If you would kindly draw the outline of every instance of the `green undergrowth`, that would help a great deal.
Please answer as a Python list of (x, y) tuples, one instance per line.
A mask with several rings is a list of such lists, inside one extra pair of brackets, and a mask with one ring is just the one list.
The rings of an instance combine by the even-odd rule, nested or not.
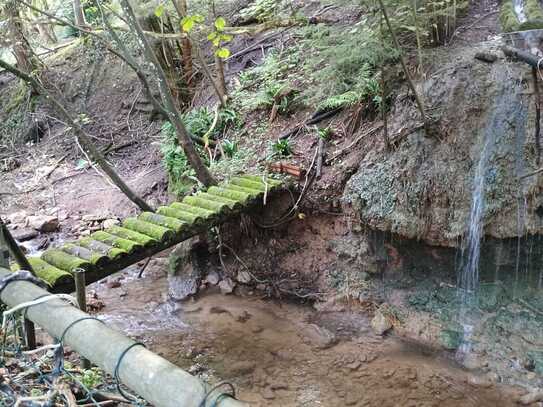
[[(229, 134), (237, 132), (243, 124), (239, 114), (231, 108), (226, 108), (219, 111), (216, 125), (212, 128), (216, 113), (206, 107), (200, 107), (192, 110), (184, 114), (182, 118), (189, 133), (195, 136), (223, 143), (224, 158), (210, 162), (209, 152), (205, 151), (203, 147), (195, 144), (197, 150), (204, 163), (209, 167), (212, 174), (219, 179), (223, 179), (230, 175), (242, 172), (250, 157), (249, 151), (239, 147), (237, 142), (227, 139)], [(180, 145), (174, 127), (169, 121), (163, 124), (161, 132), (162, 136), (161, 149), (163, 156), (163, 162), (169, 177), (169, 191), (179, 196), (189, 193), (197, 183), (196, 174), (189, 164), (185, 154)]]

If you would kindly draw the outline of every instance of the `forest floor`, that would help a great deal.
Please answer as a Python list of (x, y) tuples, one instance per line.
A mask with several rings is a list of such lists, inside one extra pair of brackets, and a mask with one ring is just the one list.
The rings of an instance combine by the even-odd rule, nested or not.
[[(182, 309), (166, 299), (168, 287), (165, 259), (160, 257), (150, 263), (142, 279), (133, 278), (139, 265), (92, 287), (105, 319), (182, 367), (209, 380), (233, 380), (241, 390), (241, 397), (259, 405), (305, 406), (324, 405), (392, 406), (397, 405), (428, 406), (513, 406), (521, 392), (517, 389), (495, 385), (488, 372), (466, 373), (451, 359), (451, 355), (409, 345), (394, 338), (375, 336), (369, 328), (369, 319), (376, 307), (339, 307), (333, 312), (319, 312), (307, 306), (263, 301), (260, 296), (278, 296), (272, 284), (250, 289), (238, 286), (239, 297), (222, 297), (212, 289)], [(87, 162), (64, 124), (53, 118), (45, 106), (40, 106), (25, 119), (44, 121), (39, 139), (0, 150), (0, 215), (9, 218), (15, 234), (26, 228), (25, 219), (33, 215), (52, 215), (60, 220), (60, 229), (51, 233), (43, 233), (24, 244), (34, 255), (46, 247), (77, 238), (102, 227), (104, 221), (120, 219), (137, 213), (136, 207)], [(162, 139), (160, 123), (150, 122), (138, 83), (129, 70), (109, 56), (83, 50), (77, 39), (74, 44), (49, 57), (51, 78), (79, 111), (85, 111), (90, 120), (87, 129), (119, 173), (137, 193), (155, 207), (172, 200), (160, 150)], [(296, 219), (285, 229), (238, 250), (242, 258), (255, 257), (273, 271), (279, 263), (285, 275), (303, 269), (308, 276), (329, 263), (334, 255), (328, 248), (329, 242), (348, 233), (352, 227), (350, 218), (341, 213), (339, 201), (345, 184), (368, 150), (382, 147), (382, 140), (368, 140), (352, 145), (352, 141), (379, 124), (375, 117), (363, 121), (358, 132), (348, 135), (346, 131), (355, 111), (347, 110), (322, 123), (334, 130), (328, 156), (339, 154), (341, 159), (324, 166), (322, 178), (314, 183), (304, 203), (303, 213), (309, 217)], [(246, 171), (255, 170), (268, 154), (270, 142), (311, 115), (312, 111), (303, 110), (279, 117), (270, 125), (261, 126), (269, 121), (269, 111), (258, 110), (246, 118), (239, 145), (253, 157), (243, 163)], [(472, 2), (469, 14), (462, 18), (450, 48), (478, 43), (498, 34), (497, 1)], [(228, 64), (227, 76), (232, 86), (241, 72), (262, 62), (264, 51), (287, 48), (296, 37), (285, 31)], [(308, 131), (292, 138), (293, 155), (289, 160), (300, 167), (309, 168), (318, 140)], [(20, 85), (12, 76), (0, 72), (0, 105), (7, 105)], [(331, 300), (336, 293), (326, 284), (324, 276), (317, 275), (308, 288), (323, 301)], [(210, 87), (200, 83), (191, 106), (213, 108), (214, 100)], [(325, 17), (339, 25), (357, 17), (351, 8), (330, 10)], [(233, 55), (266, 37), (262, 35), (252, 39), (238, 38), (232, 45)], [(320, 9), (320, 4), (308, 6), (307, 16)], [(225, 263), (235, 269), (236, 259), (230, 256)], [(432, 59), (432, 49), (426, 51), (428, 60)], [(443, 47), (436, 52), (447, 53), (448, 47)], [(273, 211), (266, 220), (274, 220)], [(368, 392), (357, 391), (363, 386)]]

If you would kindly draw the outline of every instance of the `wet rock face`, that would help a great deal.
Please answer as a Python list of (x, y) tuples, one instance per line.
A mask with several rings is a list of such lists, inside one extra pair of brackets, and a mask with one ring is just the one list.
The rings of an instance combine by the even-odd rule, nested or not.
[(183, 301), (198, 293), (202, 277), (206, 273), (207, 257), (207, 248), (198, 243), (196, 244), (190, 240), (179, 244), (171, 253), (169, 259), (169, 275), (168, 279), (169, 287), (168, 292), (170, 297), (176, 301)]
[[(540, 177), (529, 177), (520, 182), (518, 176), (537, 169), (534, 131), (535, 113), (531, 69), (524, 64), (505, 61), (494, 44), (440, 54), (436, 51), (436, 66), (442, 67), (426, 80), (423, 86), (424, 99), (432, 114), (440, 119), (438, 137), (428, 137), (423, 130), (411, 131), (419, 125), (419, 114), (408, 95), (398, 95), (390, 115), (389, 135), (394, 146), (391, 152), (385, 151), (379, 136), (368, 137), (368, 152), (361, 162), (358, 171), (347, 184), (343, 199), (345, 206), (350, 207), (360, 216), (362, 223), (376, 229), (395, 233), (405, 237), (421, 239), (433, 245), (457, 246), (465, 230), (470, 212), (474, 177), (484, 143), (490, 138), (492, 143), (485, 175), (485, 203), (484, 214), (485, 234), (499, 238), (513, 237), (526, 232), (542, 233), (543, 197)], [(494, 52), (501, 57), (493, 65), (474, 59), (476, 52)], [(525, 221), (527, 229), (519, 231), (518, 222), (519, 212)]]

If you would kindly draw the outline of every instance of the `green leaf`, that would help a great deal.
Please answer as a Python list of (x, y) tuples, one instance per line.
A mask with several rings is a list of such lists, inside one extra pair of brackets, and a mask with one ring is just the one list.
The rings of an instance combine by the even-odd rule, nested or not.
[(221, 41), (226, 42), (230, 42), (233, 38), (233, 36), (232, 35), (224, 34), (220, 34), (220, 37)]
[(212, 42), (215, 47), (219, 47), (220, 45), (220, 37), (216, 37)]
[(224, 30), (225, 26), (226, 26), (226, 22), (224, 18), (222, 17), (218, 17), (215, 21), (215, 23), (214, 23), (217, 30), (220, 31)]
[(181, 26), (183, 31), (186, 32), (190, 32), (194, 25), (194, 22), (191, 17), (187, 16), (181, 20)]
[(197, 14), (192, 16), (193, 21), (197, 23), (201, 23), (205, 21), (205, 18), (201, 15)]
[(154, 13), (156, 17), (160, 18), (163, 14), (165, 9), (164, 4), (159, 4), (155, 10)]
[(230, 50), (227, 48), (222, 47), (224, 48), (220, 48), (216, 51), (216, 55), (220, 58), (225, 59), (229, 57), (230, 55)]
[(216, 39), (218, 35), (218, 33), (216, 32), (210, 32), (212, 33), (208, 34), (207, 39), (210, 41), (212, 41)]

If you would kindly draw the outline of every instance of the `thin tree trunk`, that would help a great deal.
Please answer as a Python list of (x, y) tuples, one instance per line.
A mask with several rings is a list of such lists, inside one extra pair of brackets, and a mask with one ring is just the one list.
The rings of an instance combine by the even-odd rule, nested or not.
[(28, 271), (35, 276), (35, 272), (22, 251), (9, 231), (6, 226), (1, 217), (0, 218), (0, 243), (4, 243), (7, 247), (11, 255), (21, 269)]
[(224, 64), (223, 60), (219, 56), (215, 55), (215, 64), (217, 72), (218, 80), (218, 84), (221, 92), (224, 98), (227, 98), (228, 96), (226, 85), (224, 70)]
[(17, 62), (17, 65), (23, 72), (30, 73), (37, 69), (38, 65), (34, 54), (26, 37), (23, 25), (17, 5), (17, 1), (12, 0), (5, 3), (5, 13), (7, 17), (7, 22), (8, 36), (10, 37), (13, 53)]
[(114, 169), (110, 166), (102, 155), (94, 145), (90, 137), (80, 125), (74, 120), (72, 116), (58, 99), (34, 78), (0, 59), (0, 66), (25, 81), (34, 88), (34, 90), (45, 97), (63, 117), (66, 122), (74, 131), (77, 139), (81, 146), (100, 167), (117, 187), (135, 204), (144, 211), (149, 211), (153, 212), (152, 208), (134, 192), (131, 189), (119, 176)]
[[(184, 78), (187, 85), (190, 89), (193, 73), (192, 48), (190, 40), (188, 37), (181, 39)], [(188, 12), (187, 0), (178, 0), (177, 4), (179, 14), (183, 17), (187, 16)]]
[(216, 184), (216, 182), (209, 172), (196, 151), (189, 134), (181, 120), (181, 115), (176, 106), (173, 98), (168, 87), (165, 75), (152, 48), (141, 27), (128, 0), (120, 0), (121, 5), (127, 16), (128, 20), (140, 42), (147, 60), (154, 68), (162, 98), (163, 103), (168, 113), (168, 116), (171, 122), (175, 127), (179, 143), (183, 149), (188, 161), (196, 173), (197, 179), (206, 186), (210, 186)]
[(73, 0), (73, 5), (75, 24), (80, 27), (86, 26), (87, 24), (84, 13), (81, 3), (81, 0)]
[(421, 97), (418, 93), (412, 80), (406, 64), (402, 49), (396, 36), (388, 16), (388, 14), (384, 5), (383, 0), (378, 0), (378, 1), (386, 23), (393, 40), (395, 46), (400, 55), (400, 62), (403, 70), (406, 76), (406, 79), (410, 88), (414, 95), (417, 105), (422, 117), (425, 127), (428, 132), (429, 129), (428, 118), (427, 118), (425, 110), (423, 101)]

